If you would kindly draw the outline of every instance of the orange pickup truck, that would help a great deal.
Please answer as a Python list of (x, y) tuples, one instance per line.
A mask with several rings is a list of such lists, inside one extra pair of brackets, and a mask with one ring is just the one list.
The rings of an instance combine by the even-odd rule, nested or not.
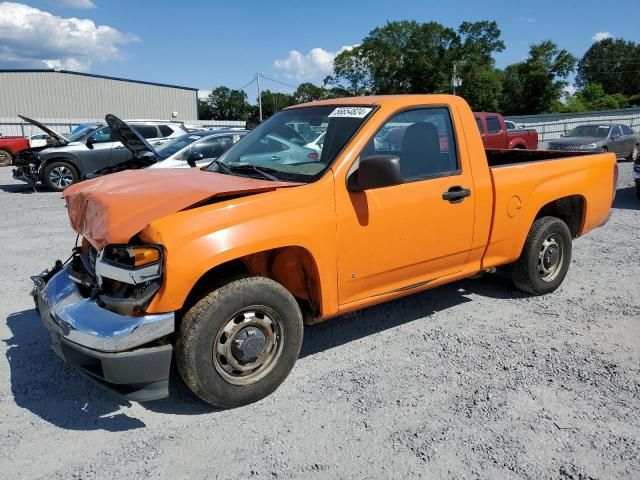
[[(135, 401), (167, 397), (170, 366), (173, 356), (183, 380), (204, 401), (227, 408), (257, 401), (274, 391), (290, 372), (301, 349), (304, 323), (313, 324), (338, 315), (508, 265), (516, 287), (534, 295), (551, 293), (564, 281), (571, 258), (573, 240), (606, 222), (615, 192), (617, 172), (615, 155), (484, 149), (473, 114), (463, 98), (443, 95), (409, 95), (336, 99), (300, 105), (281, 111), (253, 130), (217, 160), (202, 169), (154, 169), (122, 172), (73, 185), (64, 192), (72, 225), (80, 238), (69, 260), (35, 277), (33, 294), (43, 322), (52, 333), (54, 350), (67, 362)], [(107, 117), (114, 133), (135, 152), (145, 152), (145, 142), (114, 117)], [(309, 156), (309, 138), (302, 138), (294, 126), (304, 124), (324, 140)], [(391, 129), (404, 129), (398, 149), (381, 140)]]

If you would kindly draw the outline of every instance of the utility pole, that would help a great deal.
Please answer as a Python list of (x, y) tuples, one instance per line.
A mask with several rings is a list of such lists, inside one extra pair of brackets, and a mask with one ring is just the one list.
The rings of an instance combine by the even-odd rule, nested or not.
[(455, 61), (453, 64), (453, 73), (451, 82), (452, 84), (452, 89), (453, 95), (456, 95), (456, 87), (458, 87), (462, 85), (462, 81), (457, 75), (457, 64)]
[(257, 92), (258, 96), (259, 112), (259, 121), (262, 122), (263, 117), (262, 108), (262, 104), (260, 86), (259, 77), (260, 79), (260, 74), (256, 73)]

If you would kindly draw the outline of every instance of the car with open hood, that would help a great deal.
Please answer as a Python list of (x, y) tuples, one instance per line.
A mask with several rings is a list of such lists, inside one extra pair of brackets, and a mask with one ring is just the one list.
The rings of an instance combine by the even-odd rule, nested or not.
[[(168, 397), (172, 362), (189, 388), (207, 403), (229, 408), (252, 403), (270, 394), (284, 381), (296, 362), (303, 340), (304, 324), (314, 324), (338, 315), (506, 266), (516, 287), (532, 295), (550, 294), (561, 285), (571, 264), (573, 240), (606, 223), (616, 190), (617, 166), (614, 154), (523, 150), (486, 150), (471, 109), (462, 97), (443, 95), (394, 95), (325, 100), (289, 107), (273, 115), (205, 168), (128, 170), (74, 184), (63, 192), (73, 230), (80, 236), (68, 260), (34, 277), (34, 299), (44, 325), (50, 330), (54, 350), (63, 360), (130, 399), (142, 401)], [(304, 125), (326, 132), (319, 155), (285, 156), (278, 138), (303, 149), (307, 142), (293, 126)], [(379, 133), (404, 128), (399, 149), (377, 140)]]
[(92, 172), (86, 177), (91, 178), (123, 171), (147, 168), (180, 168), (203, 167), (218, 158), (245, 135), (249, 131), (234, 129), (206, 130), (193, 132), (173, 138), (159, 146), (155, 147), (145, 140), (135, 128), (113, 115), (109, 114), (104, 118), (118, 140), (131, 152), (132, 156), (130, 160)]
[[(131, 153), (116, 137), (108, 124), (104, 123), (89, 124), (67, 138), (63, 135), (35, 120), (20, 116), (23, 120), (36, 126), (52, 138), (51, 144), (42, 147), (26, 149), (15, 155), (13, 163), (16, 167), (13, 171), (14, 178), (33, 184), (42, 183), (52, 190), (60, 191), (81, 180), (94, 171), (129, 161), (132, 157)], [(181, 123), (152, 121), (131, 121), (131, 127), (135, 129), (151, 144), (164, 142), (169, 138), (182, 135), (186, 133)]]
[(550, 150), (565, 151), (608, 152), (614, 153), (618, 160), (625, 160), (634, 161), (639, 158), (640, 146), (640, 137), (632, 128), (627, 125), (621, 124), (605, 124), (589, 124), (577, 126), (562, 136), (561, 138), (550, 141), (548, 147)]

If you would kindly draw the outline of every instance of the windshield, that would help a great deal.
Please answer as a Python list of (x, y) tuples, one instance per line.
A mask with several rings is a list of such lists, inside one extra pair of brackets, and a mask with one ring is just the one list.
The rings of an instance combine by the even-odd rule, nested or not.
[[(278, 180), (305, 182), (310, 182), (320, 177), (332, 164), (344, 146), (373, 112), (374, 107), (365, 106), (339, 107), (335, 106), (310, 107), (296, 108), (279, 112), (257, 127), (210, 166), (207, 170), (216, 172), (225, 171), (250, 176), (267, 177), (261, 172), (266, 172)], [(310, 147), (309, 142), (325, 132), (321, 143)]]
[(175, 138), (171, 140), (156, 148), (156, 150), (161, 160), (168, 158), (189, 145), (203, 138), (203, 136), (195, 135), (191, 134), (187, 134)]
[(100, 127), (102, 125), (90, 125), (92, 126), (87, 126), (79, 130), (75, 133), (71, 134), (68, 138), (68, 141), (73, 142), (82, 140), (85, 137), (92, 133)]
[(600, 125), (582, 125), (584, 126), (579, 126), (570, 131), (565, 137), (582, 137), (601, 138), (605, 138), (609, 135), (610, 126), (606, 125), (598, 126)]

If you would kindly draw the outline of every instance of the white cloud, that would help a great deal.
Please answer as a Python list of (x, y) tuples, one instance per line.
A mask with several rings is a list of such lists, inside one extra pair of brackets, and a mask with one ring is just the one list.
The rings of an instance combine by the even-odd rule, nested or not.
[(76, 8), (81, 9), (89, 9), (96, 8), (96, 5), (90, 0), (49, 0), (50, 3), (56, 4), (62, 7)]
[(577, 92), (577, 88), (575, 85), (571, 84), (568, 85), (564, 87), (564, 92), (568, 95), (573, 95)]
[(203, 89), (199, 89), (198, 92), (198, 98), (202, 100), (204, 100), (208, 98), (208, 97), (212, 92), (211, 90)]
[(593, 35), (592, 39), (594, 42), (598, 42), (607, 39), (611, 38), (612, 36), (610, 32), (597, 32), (597, 33)]
[(294, 78), (299, 81), (320, 81), (333, 72), (333, 61), (336, 55), (344, 51), (348, 51), (352, 49), (357, 45), (345, 46), (334, 52), (325, 50), (319, 47), (311, 49), (308, 53), (304, 54), (296, 50), (291, 50), (287, 58), (275, 60), (273, 64), (276, 69), (283, 71), (287, 78)]
[(121, 58), (120, 46), (139, 40), (138, 36), (121, 32), (109, 26), (96, 24), (90, 19), (63, 18), (24, 4), (3, 1), (0, 5), (0, 67), (11, 68), (57, 68), (84, 71), (89, 71), (93, 63), (117, 59)]

